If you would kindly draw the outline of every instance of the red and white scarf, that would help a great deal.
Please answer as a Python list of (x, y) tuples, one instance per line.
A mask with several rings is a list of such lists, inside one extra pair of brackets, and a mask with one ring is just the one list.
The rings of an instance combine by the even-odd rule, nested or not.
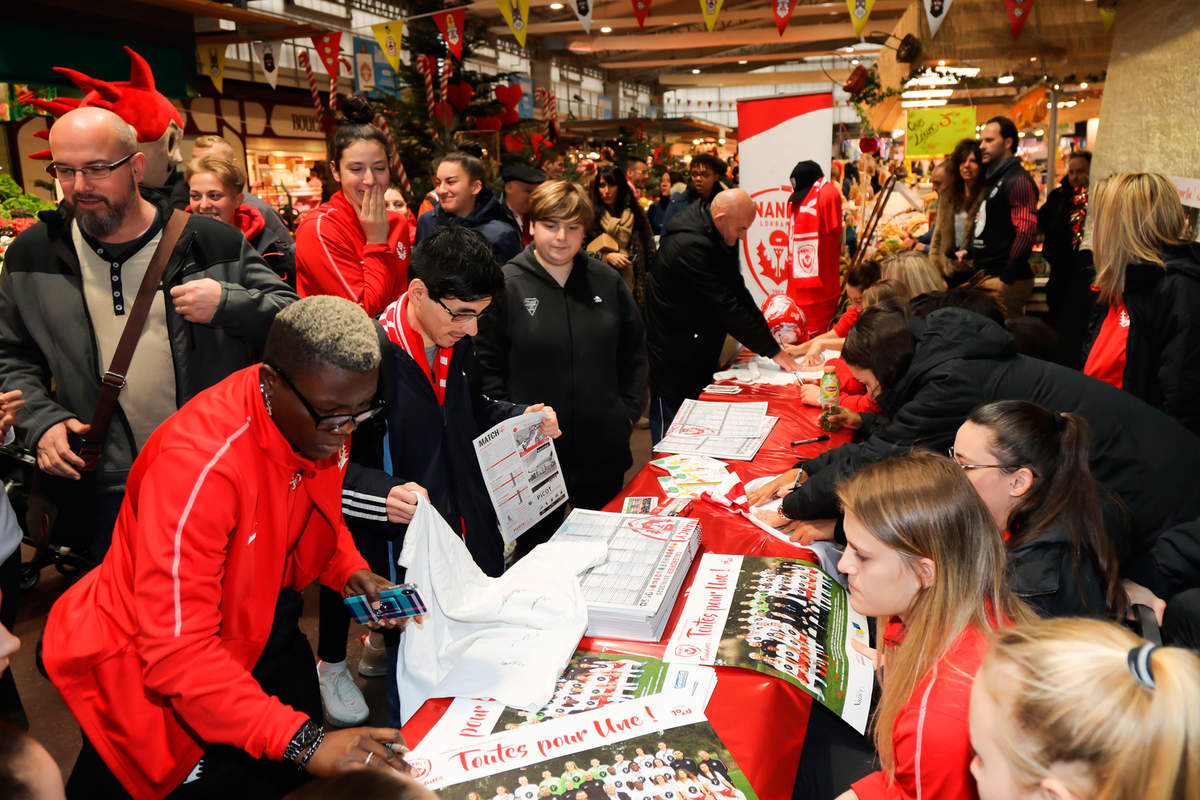
[(406, 291), (402, 296), (387, 307), (381, 314), (381, 320), (389, 339), (404, 350), (430, 379), (439, 405), (444, 405), (447, 378), (452, 348), (437, 348), (433, 368), (429, 366), (422, 335), (413, 328), (407, 318), (406, 309), (409, 295)]
[(816, 181), (801, 203), (791, 208), (792, 214), (790, 221), (791, 269), (788, 282), (788, 289), (811, 289), (820, 287), (818, 251), (820, 228), (817, 204), (820, 190), (828, 181), (823, 177)]

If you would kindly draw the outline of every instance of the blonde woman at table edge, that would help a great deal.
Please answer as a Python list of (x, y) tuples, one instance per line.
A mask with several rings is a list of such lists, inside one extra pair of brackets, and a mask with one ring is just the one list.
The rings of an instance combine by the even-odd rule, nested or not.
[(881, 769), (854, 782), (837, 800), (880, 800), (905, 797), (973, 797), (975, 789), (969, 770), (972, 755), (968, 733), (968, 705), (973, 677), (982, 660), (989, 637), (995, 629), (1034, 618), (1032, 612), (1006, 587), (1004, 544), (992, 516), (958, 465), (944, 456), (919, 451), (871, 464), (847, 480), (837, 492), (845, 518), (847, 546), (837, 568), (848, 576), (851, 606), (859, 613), (876, 618), (879, 646), (878, 652), (857, 643), (855, 647), (877, 665), (882, 693), (873, 718), (873, 737)]

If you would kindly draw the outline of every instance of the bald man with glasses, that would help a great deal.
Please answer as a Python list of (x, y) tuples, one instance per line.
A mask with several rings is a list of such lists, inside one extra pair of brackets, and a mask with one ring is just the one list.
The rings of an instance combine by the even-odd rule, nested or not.
[(98, 562), (106, 552), (131, 463), (154, 429), (192, 396), (252, 362), (277, 311), (298, 299), (234, 228), (201, 216), (189, 217), (169, 258), (125, 375), (108, 378), (123, 384), (94, 468), (80, 456), (78, 438), (87, 433), (100, 392), (138, 292), (172, 211), (169, 204), (145, 198), (138, 188), (146, 169), (146, 156), (138, 151), (135, 131), (119, 117), (103, 108), (87, 107), (71, 111), (56, 121), (49, 134), (52, 159), (47, 171), (62, 187), (63, 201), (10, 245), (0, 279), (0, 377), (6, 390), (22, 389), (27, 405), (16, 430), (35, 449), (47, 499), (58, 508), (61, 529), (79, 531), (79, 546)]

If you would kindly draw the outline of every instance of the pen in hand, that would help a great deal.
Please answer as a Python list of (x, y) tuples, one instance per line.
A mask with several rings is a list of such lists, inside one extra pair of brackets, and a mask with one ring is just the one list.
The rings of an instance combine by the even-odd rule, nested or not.
[(818, 436), (810, 438), (794, 441), (789, 444), (793, 447), (803, 445), (827, 441), (831, 438), (828, 434), (823, 434)]

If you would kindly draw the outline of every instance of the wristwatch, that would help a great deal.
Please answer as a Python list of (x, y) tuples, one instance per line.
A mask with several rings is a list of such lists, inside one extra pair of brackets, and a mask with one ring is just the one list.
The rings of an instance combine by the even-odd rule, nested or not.
[(283, 760), (300, 766), (300, 759), (311, 750), (324, 738), (324, 728), (310, 719), (305, 721), (290, 741), (283, 755)]

